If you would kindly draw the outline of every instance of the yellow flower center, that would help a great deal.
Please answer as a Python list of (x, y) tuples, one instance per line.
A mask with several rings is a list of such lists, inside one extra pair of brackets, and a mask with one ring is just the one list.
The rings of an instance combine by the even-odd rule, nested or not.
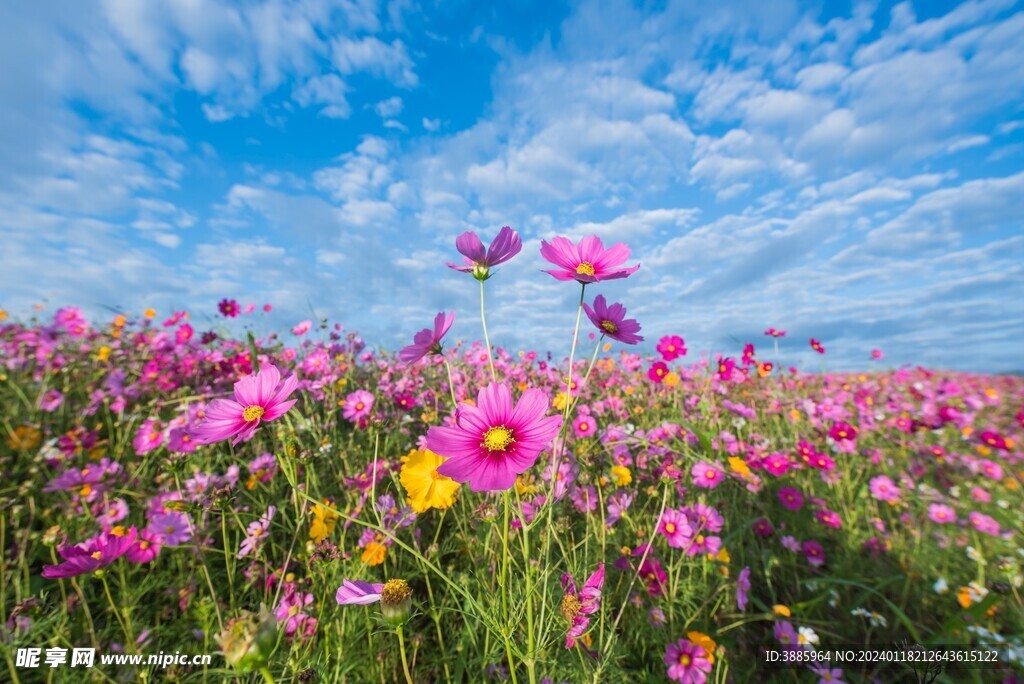
[(510, 430), (503, 426), (489, 428), (484, 437), (483, 445), (489, 452), (501, 451), (505, 451), (509, 445), (515, 441)]
[(397, 579), (392, 579), (384, 584), (381, 595), (381, 603), (384, 605), (394, 605), (399, 604), (411, 597), (412, 591), (405, 580)]
[(665, 527), (667, 533), (672, 534), (674, 534), (676, 527), (673, 523), (667, 523)]
[(363, 410), (364, 406), (365, 405), (361, 402), (360, 402), (356, 404), (356, 409), (360, 411)]
[(561, 611), (568, 621), (572, 622), (583, 606), (577, 596), (570, 594), (565, 594), (561, 603)]
[(595, 268), (593, 264), (589, 262), (582, 262), (577, 267), (575, 272), (579, 275), (584, 275), (591, 276), (595, 275)]
[(251, 422), (260, 419), (265, 414), (265, 410), (262, 406), (256, 405), (252, 405), (245, 408), (243, 412), (243, 419), (247, 422)]
[(689, 666), (691, 662), (691, 659), (689, 655), (683, 652), (680, 657), (680, 664), (685, 667)]
[(90, 556), (96, 560), (100, 560), (103, 554), (99, 551), (93, 552)]
[(601, 327), (609, 333), (617, 333), (618, 328), (614, 322), (607, 320), (601, 322)]
[(141, 540), (139, 543), (139, 547), (141, 550), (145, 550), (149, 548), (150, 544), (150, 542), (145, 540)]
[(675, 351), (675, 346), (673, 345), (669, 345), (668, 348), (667, 348), (670, 353)]

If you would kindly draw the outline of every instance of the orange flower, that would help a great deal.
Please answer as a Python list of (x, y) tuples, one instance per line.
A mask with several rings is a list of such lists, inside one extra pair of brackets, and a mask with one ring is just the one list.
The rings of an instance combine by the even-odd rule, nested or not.
[(364, 548), (361, 559), (364, 564), (371, 566), (375, 566), (383, 563), (386, 553), (386, 547), (382, 544), (375, 542), (369, 542)]

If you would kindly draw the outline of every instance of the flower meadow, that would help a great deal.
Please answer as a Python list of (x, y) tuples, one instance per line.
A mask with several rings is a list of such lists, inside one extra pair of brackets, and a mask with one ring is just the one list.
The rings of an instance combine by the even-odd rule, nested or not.
[[(879, 370), (849, 374), (778, 366), (779, 345), (805, 345), (826, 356), (829, 340), (799, 340), (776, 327), (732, 350), (697, 358), (686, 349), (684, 315), (675, 334), (648, 341), (654, 355), (638, 353), (645, 325), (602, 291), (602, 284), (637, 272), (626, 244), (604, 245), (598, 237), (542, 241), (541, 255), (577, 309), (559, 353), (506, 349), (487, 332), (486, 292), (501, 285), (500, 266), (523, 251), (519, 234), (506, 226), (487, 244), (470, 232), (453, 244), (450, 277), (480, 291), (481, 342), (452, 340), (452, 322), (477, 312), (440, 312), (396, 352), (370, 348), (338, 321), (302, 321), (289, 330), (257, 337), (250, 322), (271, 309), (226, 298), (215, 305), (223, 324), (196, 331), (188, 311), (120, 314), (99, 321), (68, 305), (44, 320), (0, 322), (0, 457), (4, 475), (0, 490), (0, 640), (9, 681), (86, 681), (80, 670), (17, 667), (19, 647), (93, 647), (100, 653), (221, 653), (207, 666), (93, 668), (91, 681), (460, 682), (704, 682), (1019, 681), (1024, 661), (1024, 506), (1024, 379), (909, 368), (881, 370), (881, 350), (864, 350)], [(767, 651), (810, 654), (834, 645), (882, 648), (900, 643), (999, 649), (999, 662), (987, 668), (937, 669), (922, 676), (903, 665), (814, 663), (768, 668)]]

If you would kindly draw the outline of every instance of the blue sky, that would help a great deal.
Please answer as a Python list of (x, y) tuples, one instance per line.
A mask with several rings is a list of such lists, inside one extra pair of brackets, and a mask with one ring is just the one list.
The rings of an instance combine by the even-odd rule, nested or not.
[[(479, 338), (475, 282), (446, 268), (457, 234), (472, 229), (488, 239), (507, 224), (524, 235), (524, 252), (489, 282), (491, 340), (508, 348), (567, 349), (578, 290), (540, 273), (539, 240), (561, 234), (577, 239), (589, 233), (630, 244), (639, 273), (593, 290), (624, 303), (652, 342), (665, 333), (682, 334), (692, 352), (736, 352), (771, 326), (789, 330), (778, 361), (811, 367), (866, 368), (871, 348), (884, 349), (887, 362), (992, 371), (1024, 370), (1024, 10), (1007, 0), (956, 3), (736, 2), (467, 2), (110, 0), (4, 4), (0, 11), (0, 211), (0, 307), (27, 317), (35, 304), (78, 304), (88, 312), (189, 309), (200, 329), (213, 323), (220, 298), (275, 305), (274, 317), (260, 326), (285, 328), (316, 313), (358, 330), (372, 343), (396, 347), (443, 309), (457, 311), (455, 337)], [(829, 354), (821, 360), (806, 344), (811, 335), (822, 340)]]

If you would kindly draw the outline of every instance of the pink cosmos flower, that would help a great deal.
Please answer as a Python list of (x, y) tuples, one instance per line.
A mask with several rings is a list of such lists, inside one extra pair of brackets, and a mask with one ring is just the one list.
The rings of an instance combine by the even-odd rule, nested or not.
[(384, 584), (380, 583), (373, 584), (360, 580), (351, 580), (345, 579), (336, 592), (336, 600), (339, 605), (370, 605), (380, 600)]
[(514, 484), (516, 477), (533, 466), (542, 450), (555, 438), (562, 421), (561, 416), (545, 416), (549, 403), (543, 391), (538, 389), (527, 389), (514, 406), (509, 385), (493, 383), (479, 391), (476, 405), (460, 404), (456, 412), (455, 427), (435, 426), (428, 431), (426, 448), (448, 459), (436, 471), (458, 482), (469, 483), (471, 491), (491, 491), (508, 489)]
[(369, 415), (374, 403), (374, 395), (366, 390), (356, 390), (348, 395), (343, 405), (343, 417), (355, 423), (359, 423)]
[(160, 536), (145, 529), (138, 533), (138, 536), (135, 542), (127, 551), (125, 557), (129, 562), (139, 564), (150, 562), (158, 556), (162, 547)]
[(702, 488), (714, 489), (723, 481), (725, 477), (722, 471), (704, 462), (695, 463), (690, 471), (695, 485)]
[(668, 678), (681, 684), (704, 684), (711, 670), (712, 665), (704, 648), (686, 639), (680, 639), (674, 644), (670, 644), (666, 650), (664, 660), (668, 669)]
[(603, 335), (627, 344), (636, 344), (643, 341), (643, 337), (636, 334), (642, 329), (635, 319), (625, 319), (626, 309), (620, 302), (607, 305), (604, 295), (599, 295), (595, 298), (593, 309), (584, 302), (583, 307), (588, 317)]
[(591, 615), (599, 610), (601, 601), (601, 594), (605, 575), (603, 563), (598, 563), (598, 568), (586, 581), (581, 590), (577, 591), (575, 582), (570, 574), (563, 574), (561, 578), (563, 588), (566, 593), (562, 599), (561, 608), (563, 615), (571, 622), (566, 638), (566, 650), (574, 647), (577, 639), (583, 636), (589, 625)]
[(848, 440), (852, 440), (856, 439), (858, 432), (856, 428), (843, 421), (836, 421), (829, 430), (829, 436), (836, 441)]
[(987, 515), (973, 510), (968, 516), (971, 523), (978, 531), (997, 537), (1000, 533), (1000, 525), (995, 519)]
[(241, 543), (237, 558), (241, 559), (251, 554), (255, 554), (262, 541), (269, 536), (271, 523), (276, 514), (277, 510), (275, 506), (268, 506), (267, 510), (259, 520), (251, 522), (246, 529), (246, 536)]
[(878, 500), (894, 504), (898, 501), (901, 492), (899, 488), (888, 476), (882, 475), (872, 478), (869, 482), (869, 489), (871, 494)]
[(309, 332), (312, 327), (312, 320), (305, 320), (295, 325), (292, 329), (292, 333), (296, 336), (300, 336), (304, 335)]
[(49, 579), (68, 578), (92, 572), (110, 564), (118, 558), (125, 555), (136, 540), (138, 530), (133, 526), (121, 534), (117, 534), (113, 531), (106, 531), (95, 537), (75, 546), (65, 546), (58, 551), (65, 560), (62, 564), (45, 566), (42, 572), (43, 577)]
[(957, 518), (955, 510), (950, 506), (943, 504), (929, 504), (929, 518), (934, 522), (941, 524), (946, 524), (956, 522)]
[(433, 330), (426, 328), (415, 334), (413, 344), (404, 347), (399, 353), (399, 359), (402, 363), (409, 364), (414, 363), (428, 354), (442, 354), (441, 340), (450, 329), (455, 319), (454, 313), (446, 314), (440, 311), (435, 317)]
[(573, 426), (574, 432), (577, 438), (584, 438), (593, 435), (596, 430), (596, 426), (595, 422), (590, 415), (583, 414), (577, 417), (574, 421)]
[(813, 540), (809, 540), (802, 543), (801, 550), (807, 558), (809, 564), (814, 567), (819, 567), (825, 563), (825, 555), (823, 547), (819, 542)]
[(485, 252), (483, 244), (479, 237), (472, 231), (463, 232), (456, 240), (456, 248), (463, 255), (465, 265), (461, 266), (450, 262), (446, 264), (449, 268), (474, 275), (479, 280), (485, 280), (491, 277), (490, 268), (506, 262), (515, 256), (521, 251), (522, 245), (521, 239), (516, 231), (505, 225), (498, 233)]
[(206, 408), (204, 421), (190, 430), (200, 444), (210, 444), (233, 437), (232, 444), (250, 440), (262, 422), (267, 422), (277, 419), (285, 413), (296, 403), (297, 399), (287, 399), (297, 387), (297, 377), (293, 373), (282, 381), (279, 370), (273, 364), (265, 364), (258, 373), (242, 378), (234, 384), (234, 400), (226, 399), (215, 400)]
[(616, 268), (629, 258), (631, 251), (624, 243), (618, 243), (606, 250), (600, 238), (592, 235), (582, 239), (578, 245), (574, 245), (569, 239), (560, 236), (553, 239), (550, 244), (542, 240), (540, 252), (545, 259), (560, 268), (544, 271), (561, 281), (575, 280), (584, 284), (628, 277), (638, 269), (640, 265), (624, 268)]
[(663, 515), (657, 531), (665, 536), (670, 547), (677, 548), (685, 548), (689, 546), (693, 535), (693, 531), (687, 518), (683, 513), (675, 509), (667, 509)]
[(754, 532), (759, 536), (766, 537), (770, 536), (775, 532), (771, 522), (766, 518), (759, 518), (753, 525)]
[(54, 412), (60, 407), (64, 400), (64, 395), (58, 390), (50, 389), (39, 398), (39, 406), (43, 411), (50, 412)]
[(986, 430), (978, 434), (978, 439), (983, 442), (986, 446), (998, 450), (1006, 451), (1010, 449), (1007, 440), (997, 432), (990, 430)]
[(781, 330), (777, 330), (774, 328), (769, 328), (763, 333), (767, 336), (771, 336), (774, 338), (784, 337), (786, 335), (786, 331)]
[(814, 338), (810, 338), (810, 347), (820, 354), (825, 354), (825, 349), (820, 342)]
[(676, 335), (662, 337), (659, 342), (656, 348), (661, 355), (664, 361), (670, 362), (681, 356), (686, 355), (687, 351), (683, 337)]
[(873, 349), (871, 352), (871, 357), (876, 360), (881, 359), (884, 357), (883, 352), (879, 349)]

